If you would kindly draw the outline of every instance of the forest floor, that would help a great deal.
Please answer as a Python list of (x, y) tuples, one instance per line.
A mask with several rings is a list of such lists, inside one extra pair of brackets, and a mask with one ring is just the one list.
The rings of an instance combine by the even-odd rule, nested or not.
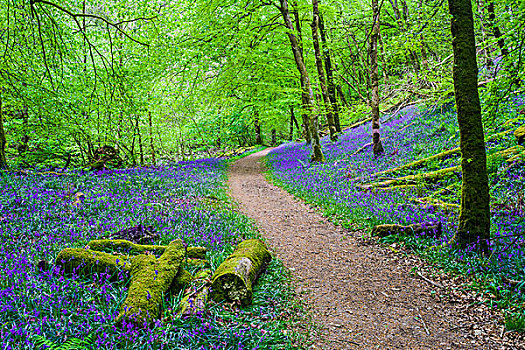
[(293, 275), (296, 292), (309, 308), (318, 334), (311, 335), (311, 344), (302, 345), (306, 348), (322, 349), (524, 349), (509, 332), (504, 332), (501, 313), (482, 304), (474, 295), (470, 295), (461, 278), (442, 275), (430, 268), (420, 259), (398, 247), (378, 244), (374, 239), (365, 238), (364, 232), (354, 232), (331, 223), (315, 209), (296, 199), (284, 190), (269, 183), (265, 177), (264, 158), (272, 149), (267, 149), (240, 159), (231, 165), (228, 182), (231, 196), (239, 205), (241, 212), (254, 219), (274, 254), (281, 259)]

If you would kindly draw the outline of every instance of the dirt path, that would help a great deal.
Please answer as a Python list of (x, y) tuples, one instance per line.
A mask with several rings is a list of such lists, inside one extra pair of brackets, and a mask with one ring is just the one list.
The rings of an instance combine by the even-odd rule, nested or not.
[[(314, 320), (323, 327), (321, 337), (313, 348), (326, 349), (504, 349), (496, 336), (488, 336), (487, 330), (474, 328), (464, 321), (473, 313), (485, 313), (487, 308), (478, 309), (461, 303), (438, 302), (435, 297), (436, 287), (410, 273), (410, 269), (420, 263), (417, 258), (400, 256), (387, 249), (361, 239), (357, 233), (352, 233), (329, 222), (314, 210), (283, 190), (268, 183), (265, 179), (262, 159), (270, 149), (240, 159), (231, 166), (228, 181), (232, 197), (239, 203), (242, 212), (255, 220), (273, 250), (293, 272), (297, 280), (297, 291), (313, 309)], [(488, 320), (492, 328), (499, 327), (494, 320)]]

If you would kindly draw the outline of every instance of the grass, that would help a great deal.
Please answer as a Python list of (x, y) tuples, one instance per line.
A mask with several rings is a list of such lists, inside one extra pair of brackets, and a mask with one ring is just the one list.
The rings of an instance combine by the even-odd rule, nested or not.
[(357, 185), (379, 182), (386, 179), (426, 173), (459, 165), (460, 155), (452, 155), (427, 162), (417, 168), (403, 169), (397, 172), (374, 176), (371, 174), (397, 167), (459, 146), (459, 136), (455, 112), (451, 106), (420, 110), (414, 106), (406, 109), (395, 118), (382, 123), (381, 134), (386, 152), (381, 158), (373, 158), (371, 147), (355, 152), (370, 141), (371, 129), (369, 123), (342, 133), (337, 142), (332, 143), (325, 137), (322, 142), (326, 162), (322, 164), (308, 164), (310, 147), (303, 143), (287, 143), (272, 151), (268, 157), (268, 166), (271, 179), (277, 184), (296, 196), (317, 207), (334, 222), (355, 230), (368, 230), (376, 224), (397, 224), (406, 225), (425, 222), (442, 222), (444, 233), (442, 237), (403, 235), (382, 238), (385, 243), (400, 242), (428, 260), (431, 264), (448, 272), (469, 276), (474, 290), (485, 296), (489, 304), (507, 311), (507, 326), (511, 328), (522, 327), (520, 323), (525, 316), (525, 240), (521, 235), (525, 227), (525, 174), (523, 170), (523, 155), (510, 163), (499, 152), (514, 146), (516, 142), (511, 132), (525, 121), (520, 111), (525, 100), (517, 97), (502, 105), (498, 123), (486, 124), (486, 143), (491, 199), (491, 240), (489, 257), (477, 255), (474, 245), (464, 249), (448, 245), (457, 228), (458, 210), (452, 206), (444, 207), (439, 204), (460, 204), (461, 171), (453, 172), (448, 176), (432, 181), (418, 179), (413, 187), (363, 190)]
[(52, 263), (59, 251), (67, 247), (84, 247), (89, 240), (139, 224), (152, 225), (161, 237), (155, 244), (164, 244), (179, 237), (191, 246), (200, 245), (208, 248), (207, 258), (214, 270), (242, 239), (258, 237), (257, 230), (247, 218), (233, 210), (225, 190), (227, 160), (205, 159), (156, 168), (140, 168), (104, 171), (95, 174), (81, 171), (68, 171), (66, 175), (35, 173), (24, 175), (3, 172), (0, 182), (0, 332), (0, 343), (5, 350), (51, 348), (64, 350), (69, 348), (104, 349), (291, 349), (298, 336), (289, 330), (290, 323), (301, 313), (299, 306), (293, 303), (293, 291), (281, 262), (275, 258), (255, 286), (253, 305), (242, 310), (232, 304), (210, 302), (206, 313), (194, 317), (182, 318), (176, 312), (181, 295), (166, 295), (162, 318), (149, 329), (119, 329), (113, 324), (127, 291), (127, 280), (112, 282), (97, 274), (90, 278), (64, 275), (59, 269), (39, 270), (37, 262), (44, 260)]

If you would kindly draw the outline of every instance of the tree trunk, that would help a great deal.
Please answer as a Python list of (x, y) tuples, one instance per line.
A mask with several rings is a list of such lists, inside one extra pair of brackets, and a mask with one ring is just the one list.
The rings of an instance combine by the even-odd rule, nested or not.
[(141, 133), (139, 120), (140, 118), (138, 114), (136, 117), (136, 131), (138, 135), (139, 154), (140, 158), (140, 165), (144, 165), (144, 155), (143, 148), (142, 135)]
[(120, 309), (120, 313), (116, 320), (117, 324), (121, 324), (125, 327), (124, 322), (133, 324), (139, 327), (144, 327), (152, 323), (160, 315), (163, 303), (164, 296), (169, 290), (173, 281), (179, 273), (179, 268), (185, 256), (185, 250), (181, 240), (177, 240), (170, 243), (165, 251), (158, 259), (153, 255), (138, 255), (132, 261), (131, 272), (132, 276), (127, 296)]
[(322, 15), (319, 15), (319, 28), (320, 32), (321, 40), (323, 44), (323, 58), (326, 72), (328, 93), (333, 112), (334, 118), (335, 127), (337, 132), (341, 132), (340, 118), (339, 113), (339, 106), (336, 97), (336, 90), (335, 85), (333, 79), (333, 71), (331, 59), (331, 52), (328, 47), (326, 33), (325, 33), (323, 17)]
[(373, 22), (372, 31), (370, 37), (370, 48), (369, 48), (370, 64), (371, 100), (372, 123), (373, 143), (373, 152), (375, 156), (381, 155), (384, 151), (380, 137), (379, 129), (380, 125), (379, 120), (380, 116), (379, 107), (379, 85), (378, 62), (377, 56), (378, 54), (378, 39), (380, 31), (378, 0), (372, 0), (373, 18)]
[(506, 56), (508, 55), (508, 51), (506, 47), (505, 46), (505, 41), (497, 24), (494, 6), (494, 2), (493, 0), (489, 0), (488, 3), (488, 7), (487, 7), (490, 24), (492, 28), (493, 34), (501, 51), (502, 56)]
[(327, 122), (331, 141), (336, 141), (337, 139), (335, 124), (333, 115), (332, 110), (332, 105), (329, 97), (326, 79), (324, 72), (323, 65), (321, 50), (319, 43), (319, 37), (318, 33), (319, 23), (319, 15), (318, 0), (312, 0), (313, 10), (313, 20), (311, 24), (313, 41), (314, 51), (316, 66), (318, 74), (319, 82), (321, 88), (322, 96), (325, 108)]
[(155, 150), (154, 146), (153, 137), (153, 133), (152, 118), (151, 113), (152, 112), (148, 111), (148, 116), (149, 130), (150, 142), (150, 146), (152, 159), (152, 163), (155, 167), (156, 163)]
[(280, 0), (281, 5), (279, 9), (284, 20), (285, 25), (288, 30), (287, 34), (289, 38), (291, 45), (296, 65), (297, 68), (300, 74), (303, 90), (307, 95), (307, 99), (306, 112), (310, 120), (310, 128), (312, 136), (312, 151), (311, 162), (324, 162), (324, 157), (322, 153), (318, 128), (318, 117), (315, 109), (314, 94), (310, 82), (308, 73), (302, 56), (300, 47), (296, 37), (294, 34), (294, 29), (290, 17), (287, 0)]
[[(312, 140), (312, 136), (310, 126), (310, 117), (308, 113), (308, 95), (306, 91), (302, 77), (300, 78), (301, 88), (302, 116), (303, 122), (304, 136), (307, 144), (311, 144)], [(293, 8), (292, 12), (294, 16), (294, 20), (298, 37), (297, 38), (298, 48), (300, 52), (300, 55), (303, 59), (302, 34), (300, 20), (297, 3), (295, 2), (292, 4)]]
[(289, 133), (289, 138), (288, 138), (291, 142), (293, 139), (294, 123), (294, 119), (295, 119), (293, 106), (290, 106), (290, 110), (291, 114), (290, 116)]
[(477, 82), (478, 69), (476, 59), (476, 51), (471, 0), (448, 0), (450, 14), (452, 15), (451, 24), (454, 58), (453, 74), (457, 114), (460, 136), (462, 179), (461, 209), (457, 234), (457, 240), (463, 246), (475, 243), (479, 240), (477, 248), (486, 251), (488, 242), (490, 238), (490, 215), (488, 178), (486, 166), (486, 155), (480, 103)]
[(271, 130), (271, 142), (272, 146), (275, 146), (277, 142), (276, 135), (276, 130), (275, 128)]
[(256, 140), (256, 144), (261, 145), (263, 144), (262, 140), (260, 124), (259, 114), (258, 110), (255, 110), (254, 113), (254, 124)]
[(3, 118), (2, 99), (1, 93), (0, 96), (0, 169), (7, 169), (7, 163), (5, 151), (6, 141)]
[(257, 239), (249, 239), (239, 243), (234, 252), (217, 268), (212, 277), (211, 292), (211, 298), (218, 302), (226, 300), (229, 301), (238, 301), (243, 305), (247, 305), (251, 303), (253, 290), (253, 285), (261, 272), (271, 260), (271, 256), (263, 242)]

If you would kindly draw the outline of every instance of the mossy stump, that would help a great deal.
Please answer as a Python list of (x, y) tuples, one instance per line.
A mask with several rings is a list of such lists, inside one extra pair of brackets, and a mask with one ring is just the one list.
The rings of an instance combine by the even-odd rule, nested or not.
[(152, 255), (139, 255), (134, 258), (132, 262), (132, 277), (127, 297), (121, 306), (120, 313), (117, 319), (117, 324), (125, 325), (130, 323), (136, 326), (143, 327), (149, 325), (160, 315), (162, 304), (164, 294), (168, 292), (174, 280), (179, 272), (179, 268), (185, 256), (185, 249), (181, 240), (175, 240), (169, 244), (161, 257), (157, 259)]
[(123, 256), (118, 256), (89, 249), (77, 248), (66, 248), (59, 253), (55, 260), (55, 264), (63, 269), (66, 274), (75, 273), (79, 275), (86, 276), (92, 275), (94, 273), (106, 273), (110, 275), (113, 280), (116, 280), (119, 272), (129, 273), (131, 270), (131, 263)]
[(250, 239), (239, 243), (235, 250), (217, 269), (212, 277), (211, 292), (210, 297), (216, 301), (239, 301), (243, 306), (251, 303), (253, 290), (252, 287), (260, 273), (262, 272), (271, 259), (271, 255), (262, 241), (257, 239)]
[(414, 235), (419, 234), (433, 235), (437, 237), (440, 237), (442, 233), (442, 225), (440, 222), (436, 223), (431, 223), (414, 224), (406, 226), (398, 225), (394, 224), (390, 225), (377, 225), (372, 228), (372, 236), (385, 237), (389, 235), (405, 233), (414, 234)]

